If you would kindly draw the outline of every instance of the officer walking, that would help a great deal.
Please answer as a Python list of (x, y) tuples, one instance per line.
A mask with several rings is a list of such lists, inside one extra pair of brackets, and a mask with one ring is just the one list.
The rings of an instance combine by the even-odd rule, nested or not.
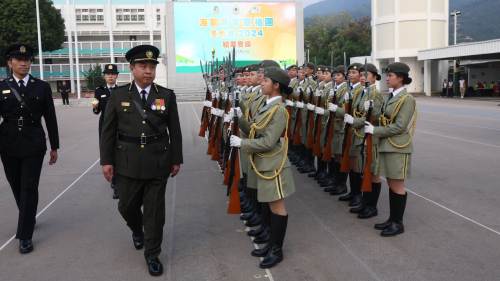
[(38, 185), (44, 157), (47, 149), (45, 133), (41, 123), (41, 118), (44, 117), (51, 148), (49, 165), (55, 164), (58, 157), (59, 139), (56, 115), (52, 97), (52, 92), (49, 84), (30, 75), (29, 72), (33, 58), (33, 49), (26, 44), (16, 44), (9, 47), (6, 52), (6, 59), (13, 75), (0, 83), (0, 90), (2, 94), (0, 100), (0, 114), (3, 120), (0, 126), (0, 154), (6, 176), (14, 195), (19, 211), (18, 224), (16, 238), (20, 240), (19, 249), (20, 253), (25, 254), (30, 252), (34, 249), (32, 239), (35, 224), (38, 201)]
[(64, 105), (69, 105), (69, 94), (70, 90), (68, 86), (66, 81), (62, 81), (60, 89), (61, 96), (63, 104)]
[(101, 161), (104, 177), (109, 181), (115, 176), (119, 199), (118, 209), (132, 232), (132, 240), (136, 249), (146, 248), (144, 252), (149, 272), (152, 276), (160, 276), (163, 272), (163, 266), (158, 257), (160, 253), (165, 219), (165, 194), (168, 177), (177, 175), (183, 162), (182, 149), (182, 138), (176, 101), (176, 97), (173, 91), (153, 83), (158, 62), (159, 51), (156, 47), (149, 45), (140, 45), (133, 48), (126, 53), (126, 58), (130, 63), (130, 69), (134, 79), (130, 84), (116, 88), (108, 100), (101, 134), (100, 145)]
[[(119, 72), (118, 73), (117, 65), (113, 64), (106, 64), (103, 71), (104, 79), (106, 83), (106, 86), (100, 86), (95, 89), (94, 99), (92, 103), (92, 109), (95, 114), (100, 114), (99, 123), (99, 139), (101, 134), (103, 119), (104, 121), (105, 110), (108, 100), (111, 95), (112, 91), (117, 87), (116, 83)], [(118, 193), (115, 187), (115, 178), (114, 176), (111, 183), (111, 187), (113, 190), (113, 199), (119, 199)]]

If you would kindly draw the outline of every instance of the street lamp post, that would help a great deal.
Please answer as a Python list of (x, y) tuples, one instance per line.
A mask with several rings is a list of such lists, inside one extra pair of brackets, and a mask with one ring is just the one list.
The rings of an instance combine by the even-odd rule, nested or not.
[[(457, 86), (458, 80), (458, 74), (457, 61), (456, 58), (453, 62), (454, 66), (453, 64), (453, 97), (458, 91), (458, 84)], [(454, 45), (458, 44), (457, 43), (457, 19), (460, 14), (461, 16), (461, 12), (457, 10), (455, 10), (450, 14), (454, 19)]]

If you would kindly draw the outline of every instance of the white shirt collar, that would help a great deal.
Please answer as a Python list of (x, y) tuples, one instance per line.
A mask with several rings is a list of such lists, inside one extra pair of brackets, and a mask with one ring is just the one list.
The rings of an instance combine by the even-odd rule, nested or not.
[(140, 88), (137, 84), (138, 83), (134, 83), (139, 93), (140, 94), (142, 90), (145, 90), (147, 94), (145, 95), (149, 95), (151, 89), (151, 85), (149, 85), (144, 89)]
[(283, 98), (280, 96), (276, 96), (271, 98), (266, 99), (266, 105), (272, 103), (274, 101)]
[(254, 86), (252, 89), (252, 93), (254, 91), (256, 91), (260, 90), (261, 86), (260, 85), (256, 85), (258, 86)]
[(108, 89), (116, 87), (116, 84), (112, 85), (106, 84), (108, 85), (106, 85)]
[(406, 87), (403, 87), (399, 88), (393, 91), (392, 93), (393, 97), (397, 96), (399, 94), (404, 90), (406, 90)]
[(334, 82), (330, 81), (326, 83), (325, 84), (324, 86), (325, 88), (330, 86), (330, 85)]
[(27, 75), (22, 79), (17, 78), (16, 75), (13, 74), (12, 76), (13, 76), (17, 84), (19, 85), (19, 81), (22, 80), (24, 81), (24, 86), (27, 86), (30, 76), (29, 78), (29, 74)]

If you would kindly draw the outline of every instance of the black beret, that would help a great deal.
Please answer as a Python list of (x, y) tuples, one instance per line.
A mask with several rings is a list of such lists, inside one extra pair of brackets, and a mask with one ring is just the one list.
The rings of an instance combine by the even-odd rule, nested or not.
[[(378, 70), (375, 65), (371, 64), (372, 63), (367, 63), (366, 65), (366, 71), (370, 72), (374, 75), (375, 75), (377, 80), (380, 80), (381, 78), (380, 73), (379, 75)], [(364, 71), (365, 70), (365, 66), (363, 66), (362, 71)]]
[(348, 70), (355, 70), (360, 71), (363, 67), (363, 65), (359, 63), (354, 63), (350, 65), (349, 64)]
[(290, 79), (288, 75), (285, 71), (278, 67), (266, 67), (264, 71), (264, 76), (273, 80), (287, 87), (290, 83)]
[(335, 67), (333, 71), (334, 75), (336, 73), (340, 73), (345, 74), (345, 67), (344, 65), (340, 65), (336, 67)]
[(306, 63), (305, 62), (304, 67), (309, 68), (315, 70), (316, 68), (316, 66), (312, 63), (308, 62), (310, 63)]
[(280, 68), (280, 66), (276, 61), (272, 60), (264, 60), (260, 62), (259, 67), (262, 68), (272, 67), (276, 67)]
[(292, 65), (288, 67), (287, 66), (287, 70), (296, 69), (298, 69), (297, 65)]
[(410, 70), (409, 66), (404, 63), (398, 62), (394, 62), (396, 63), (392, 63), (387, 66), (386, 71), (388, 73), (392, 72), (393, 73), (397, 73), (404, 74), (408, 75)]

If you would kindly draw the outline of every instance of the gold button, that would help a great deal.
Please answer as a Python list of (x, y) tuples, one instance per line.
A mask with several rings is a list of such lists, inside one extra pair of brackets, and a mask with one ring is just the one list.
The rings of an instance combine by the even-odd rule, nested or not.
[(140, 149), (144, 148), (144, 145), (139, 146), (142, 148)]
[(142, 124), (146, 124), (146, 122), (144, 121), (142, 121)]

